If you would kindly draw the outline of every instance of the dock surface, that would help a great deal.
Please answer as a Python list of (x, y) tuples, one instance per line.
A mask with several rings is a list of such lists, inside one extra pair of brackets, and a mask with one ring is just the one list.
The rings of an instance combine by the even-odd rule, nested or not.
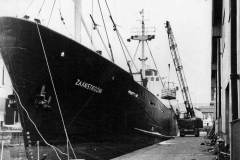
[(147, 147), (130, 153), (113, 159), (114, 160), (215, 160), (216, 155), (214, 155), (208, 152), (208, 150), (210, 147), (205, 145), (201, 145), (202, 142), (204, 142), (204, 138), (202, 137), (193, 137), (187, 136), (189, 137), (178, 137)]

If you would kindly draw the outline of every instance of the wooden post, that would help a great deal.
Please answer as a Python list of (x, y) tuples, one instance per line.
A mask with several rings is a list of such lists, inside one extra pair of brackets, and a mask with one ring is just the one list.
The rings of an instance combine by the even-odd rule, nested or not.
[(39, 141), (37, 141), (37, 160), (40, 160), (40, 156), (39, 145)]
[(0, 160), (3, 160), (3, 153), (4, 145), (4, 141), (2, 140), (1, 153), (1, 155)]

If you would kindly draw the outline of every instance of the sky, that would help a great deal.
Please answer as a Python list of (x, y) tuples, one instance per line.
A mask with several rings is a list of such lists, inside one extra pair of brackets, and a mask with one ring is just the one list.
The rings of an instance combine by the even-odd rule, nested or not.
[[(211, 76), (210, 72), (211, 54), (211, 10), (212, 0), (108, 0), (108, 4), (115, 22), (124, 40), (135, 34), (135, 31), (139, 29), (141, 17), (139, 13), (144, 8), (145, 22), (150, 34), (155, 34), (156, 38), (149, 42), (150, 47), (162, 77), (170, 75), (170, 80), (178, 84), (169, 48), (166, 30), (164, 27), (166, 20), (170, 21), (177, 44), (190, 92), (193, 103), (210, 103), (210, 80)], [(48, 24), (51, 11), (54, 0), (48, 0), (43, 4), (43, 0), (0, 0), (0, 16), (7, 16), (22, 17), (27, 13), (33, 20), (36, 16), (41, 20), (42, 24), (47, 26), (73, 39), (74, 27), (73, 17), (74, 9), (72, 0), (56, 0), (52, 15)], [(103, 56), (109, 59), (100, 41), (96, 30), (92, 30), (92, 23), (89, 14), (93, 15), (94, 19), (99, 26), (100, 33), (104, 37), (105, 43), (107, 43), (101, 18), (97, 0), (82, 0), (82, 15), (95, 44), (96, 48), (103, 51)], [(100, 2), (110, 39), (117, 66), (118, 65), (127, 70), (127, 66), (115, 32), (114, 32), (104, 0), (99, 0)], [(82, 43), (91, 48), (91, 44), (83, 27), (82, 30)], [(125, 42), (131, 54), (133, 55), (137, 46), (137, 42)], [(150, 60), (146, 63), (153, 67), (150, 56), (146, 49), (146, 54)], [(60, 20), (60, 10), (65, 23), (65, 26)], [(172, 65), (169, 74), (168, 64)], [(136, 58), (135, 63), (139, 66), (140, 64)], [(139, 51), (137, 57), (141, 56)], [(181, 103), (181, 96), (179, 98)]]

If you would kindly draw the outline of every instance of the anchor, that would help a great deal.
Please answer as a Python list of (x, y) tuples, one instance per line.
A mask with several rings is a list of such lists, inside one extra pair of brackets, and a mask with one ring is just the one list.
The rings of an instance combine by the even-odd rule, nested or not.
[(49, 105), (52, 99), (52, 98), (50, 95), (47, 99), (45, 88), (46, 88), (44, 84), (41, 89), (41, 91), (39, 95), (36, 95), (35, 99), (35, 103), (37, 106), (38, 107), (45, 108), (43, 109), (51, 108), (51, 106)]

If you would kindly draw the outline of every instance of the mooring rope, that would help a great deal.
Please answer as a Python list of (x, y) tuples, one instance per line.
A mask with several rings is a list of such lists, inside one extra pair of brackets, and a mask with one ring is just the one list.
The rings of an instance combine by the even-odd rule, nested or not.
[(22, 109), (23, 109), (31, 123), (32, 123), (37, 132), (42, 139), (46, 145), (50, 146), (55, 152), (59, 160), (62, 160), (59, 155), (58, 152), (60, 152), (62, 154), (67, 156), (67, 154), (63, 152), (58, 148), (54, 146), (47, 142), (47, 141), (42, 135), (37, 126), (31, 118), (28, 112), (25, 107), (24, 107), (22, 103), (19, 95), (17, 91), (12, 87), (10, 88), (13, 90), (17, 97), (20, 105)]
[(68, 145), (70, 145), (70, 147), (73, 153), (75, 158), (76, 158), (76, 156), (70, 141), (68, 135), (65, 124), (63, 116), (60, 105), (58, 97), (55, 86), (52, 75), (48, 61), (46, 54), (45, 48), (43, 42), (39, 28), (38, 23), (36, 23), (37, 28), (41, 44), (43, 50), (44, 56), (46, 63), (49, 74), (53, 89), (56, 99), (57, 104), (59, 111), (61, 119), (63, 126), (67, 141), (67, 145), (68, 158), (69, 160), (69, 147)]

